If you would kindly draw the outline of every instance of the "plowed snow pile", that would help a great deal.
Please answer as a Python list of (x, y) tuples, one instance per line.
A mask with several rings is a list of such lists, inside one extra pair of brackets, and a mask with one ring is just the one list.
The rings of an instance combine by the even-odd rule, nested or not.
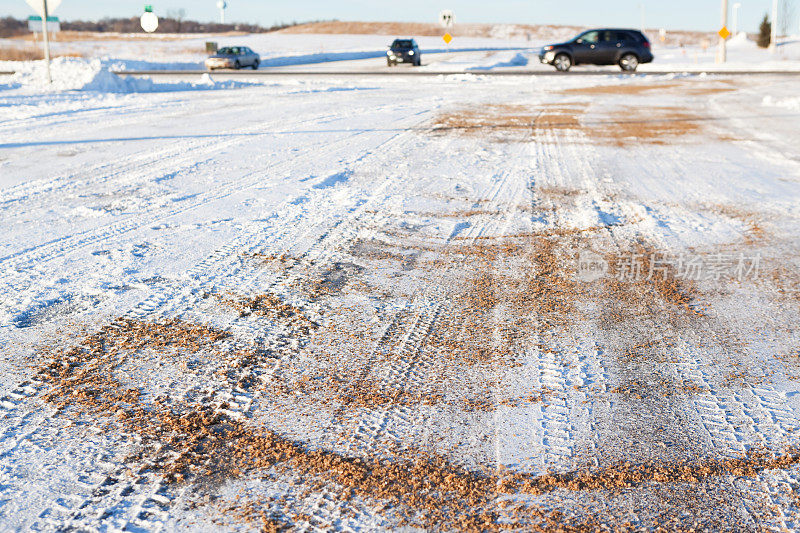
[(216, 81), (208, 74), (197, 75), (198, 81), (187, 81), (166, 83), (156, 82), (149, 78), (140, 78), (113, 74), (109, 70), (109, 63), (98, 59), (88, 60), (73, 58), (56, 58), (51, 64), (52, 84), (47, 82), (44, 64), (40, 62), (21, 62), (16, 73), (10, 80), (13, 84), (19, 84), (21, 91), (32, 93), (50, 93), (66, 91), (88, 91), (106, 93), (131, 93), (229, 89), (248, 86), (253, 83), (234, 81)]

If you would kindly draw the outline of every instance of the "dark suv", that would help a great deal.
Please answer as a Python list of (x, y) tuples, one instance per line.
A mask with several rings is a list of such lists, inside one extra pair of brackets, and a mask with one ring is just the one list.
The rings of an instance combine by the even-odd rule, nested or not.
[(624, 29), (594, 29), (582, 33), (569, 42), (542, 47), (539, 58), (542, 63), (550, 64), (560, 71), (567, 71), (574, 65), (584, 64), (605, 65), (618, 64), (623, 71), (635, 71), (639, 64), (652, 62), (653, 58), (650, 42), (640, 31)]
[(387, 52), (387, 65), (391, 67), (399, 63), (410, 63), (416, 66), (421, 66), (421, 55), (419, 47), (414, 39), (397, 39), (392, 44)]

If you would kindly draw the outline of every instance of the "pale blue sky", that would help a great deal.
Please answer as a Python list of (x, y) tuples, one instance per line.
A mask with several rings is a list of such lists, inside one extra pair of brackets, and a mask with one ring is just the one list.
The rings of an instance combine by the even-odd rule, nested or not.
[[(719, 28), (720, 12), (720, 0), (531, 0), (395, 0), (387, 1), (365, 0), (293, 0), (289, 1), (241, 0), (228, 0), (227, 20), (271, 25), (276, 22), (327, 19), (379, 21), (435, 21), (440, 8), (454, 9), (458, 22), (510, 22), (536, 24), (561, 24), (638, 27), (640, 23), (640, 5), (644, 5), (647, 28), (714, 30)], [(169, 9), (185, 8), (189, 18), (202, 21), (217, 20), (216, 0), (64, 0), (55, 14), (65, 20), (76, 19), (99, 19), (105, 17), (127, 17), (141, 14), (145, 3), (152, 3), (156, 14), (164, 16)], [(760, 20), (771, 5), (771, 0), (739, 0), (742, 5), (740, 9), (740, 30), (756, 31)], [(24, 0), (0, 0), (0, 16), (27, 17), (31, 12)], [(737, 0), (730, 0), (731, 6)]]

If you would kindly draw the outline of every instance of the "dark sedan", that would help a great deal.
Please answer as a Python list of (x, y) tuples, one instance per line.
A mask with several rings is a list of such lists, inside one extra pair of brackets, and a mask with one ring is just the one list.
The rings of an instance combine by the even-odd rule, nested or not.
[(543, 47), (540, 53), (540, 59), (542, 63), (553, 65), (558, 71), (567, 71), (574, 65), (586, 64), (601, 65), (619, 65), (623, 71), (634, 72), (640, 64), (652, 62), (654, 58), (651, 49), (651, 44), (641, 31), (624, 29), (594, 29), (582, 33), (570, 41)]
[(260, 62), (260, 56), (249, 48), (244, 46), (236, 46), (232, 47), (225, 47), (218, 50), (216, 54), (212, 55), (205, 60), (205, 65), (208, 70), (212, 70), (225, 68), (234, 69), (239, 69), (245, 67), (250, 67), (255, 70), (259, 68)]
[(399, 63), (410, 63), (415, 66), (421, 66), (421, 55), (419, 47), (414, 39), (397, 39), (392, 44), (387, 52), (387, 65), (391, 67)]

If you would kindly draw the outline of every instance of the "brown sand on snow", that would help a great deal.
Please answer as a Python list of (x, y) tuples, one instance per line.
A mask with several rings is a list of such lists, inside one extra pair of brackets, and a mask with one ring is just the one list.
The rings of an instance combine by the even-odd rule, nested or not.
[(735, 80), (723, 80), (710, 82), (691, 80), (657, 83), (602, 85), (561, 89), (558, 93), (566, 96), (583, 95), (591, 96), (610, 95), (627, 95), (631, 96), (667, 94), (675, 95), (698, 96), (730, 92), (737, 90)]
[(467, 106), (452, 112), (442, 113), (433, 120), (430, 130), (433, 135), (452, 135), (482, 137), (499, 142), (518, 141), (531, 141), (536, 130), (545, 128), (556, 129), (580, 129), (579, 117), (586, 107), (586, 103), (566, 106), (536, 106), (487, 104), (478, 106)]
[[(348, 457), (326, 450), (311, 450), (268, 431), (227, 417), (204, 406), (190, 405), (143, 404), (141, 394), (134, 388), (125, 387), (113, 377), (115, 364), (122, 352), (170, 346), (193, 351), (211, 347), (225, 335), (205, 326), (177, 322), (151, 323), (129, 321), (102, 329), (68, 352), (59, 352), (40, 374), (51, 387), (45, 397), (69, 417), (85, 412), (108, 418), (115, 430), (139, 435), (145, 444), (157, 442), (167, 447), (155, 464), (170, 482), (198, 482), (203, 479), (236, 478), (280, 465), (318, 485), (334, 489), (342, 500), (357, 497), (381, 503), (409, 525), (474, 530), (498, 527), (499, 518), (508, 524), (542, 532), (556, 526), (564, 530), (589, 531), (601, 524), (567, 523), (558, 512), (543, 511), (531, 505), (515, 504), (505, 507), (497, 502), (500, 496), (515, 494), (539, 495), (558, 490), (581, 491), (612, 491), (649, 483), (699, 483), (714, 476), (754, 476), (765, 469), (786, 468), (800, 463), (800, 453), (792, 449), (781, 455), (758, 450), (740, 458), (726, 459), (711, 458), (677, 464), (663, 463), (636, 465), (623, 463), (602, 469), (536, 476), (500, 473), (493, 475), (472, 473), (434, 456), (425, 456), (418, 459), (374, 460)], [(281, 526), (273, 516), (266, 516), (265, 528)]]
[(587, 116), (588, 103), (578, 103), (555, 106), (487, 105), (468, 107), (441, 114), (434, 119), (430, 129), (432, 135), (449, 135), (482, 137), (495, 142), (549, 142), (537, 136), (538, 132), (552, 132), (556, 135), (571, 131), (585, 133), (585, 141), (577, 141), (575, 137), (570, 137), (569, 142), (598, 142), (620, 147), (641, 144), (667, 144), (677, 142), (682, 138), (708, 132), (703, 124), (708, 118), (682, 106), (629, 106), (623, 112), (612, 110)]
[[(400, 454), (390, 459), (369, 459), (345, 456), (330, 450), (315, 450), (283, 437), (267, 428), (232, 419), (211, 406), (177, 403), (148, 398), (134, 385), (125, 385), (116, 372), (121, 364), (144, 351), (172, 358), (199, 352), (215, 354), (219, 360), (244, 360), (257, 367), (261, 355), (232, 354), (220, 345), (230, 334), (211, 327), (175, 319), (156, 322), (120, 320), (89, 335), (73, 349), (42, 351), (48, 361), (39, 375), (51, 388), (43, 397), (57, 407), (63, 416), (81, 419), (84, 412), (107, 420), (109, 431), (138, 435), (143, 440), (143, 455), (154, 442), (165, 445), (155, 458), (156, 469), (172, 482), (203, 484), (262, 473), (276, 467), (305, 479), (311, 488), (324, 486), (344, 502), (354, 498), (379, 506), (397, 523), (430, 528), (477, 530), (510, 526), (534, 530), (592, 531), (607, 523), (590, 511), (574, 519), (524, 502), (502, 503), (505, 495), (539, 495), (561, 491), (617, 491), (646, 484), (701, 484), (714, 477), (753, 476), (766, 469), (787, 468), (800, 462), (800, 454), (792, 449), (783, 454), (761, 451), (736, 459), (698, 458), (680, 462), (618, 463), (600, 468), (535, 476), (526, 473), (472, 472), (430, 453), (416, 458)], [(590, 296), (575, 278), (574, 250), (592, 240), (591, 232), (527, 234), (448, 245), (422, 244), (423, 251), (438, 251), (439, 260), (425, 264), (427, 269), (460, 278), (449, 301), (455, 310), (439, 323), (427, 346), (443, 361), (471, 365), (514, 364), (515, 346), (528, 341), (520, 333), (540, 330), (546, 342), (547, 333), (569, 327), (581, 314), (576, 304)], [(309, 375), (271, 389), (277, 395), (305, 394), (303, 401), (331, 402), (357, 407), (419, 406), (431, 402), (451, 402), (440, 390), (391, 389), (369, 377), (356, 379), (344, 371), (320, 381)], [(693, 305), (700, 293), (667, 271), (659, 278), (639, 280), (628, 286), (609, 282), (604, 293), (609, 301), (618, 301), (619, 320), (653, 312), (649, 302), (663, 302), (690, 317), (698, 315)], [(267, 293), (253, 296), (217, 295), (222, 306), (240, 314), (262, 316), (283, 324), (299, 339), (325, 332), (310, 321), (303, 310)], [(229, 514), (262, 522), (265, 530), (281, 528), (303, 517), (277, 515), (262, 506), (244, 502)], [(500, 399), (502, 405), (550, 402), (552, 391), (541, 390), (524, 397)], [(518, 311), (501, 319), (499, 345), (489, 315), (501, 303)], [(657, 346), (650, 342), (631, 344), (627, 358), (647, 358)], [(619, 383), (610, 393), (630, 397), (641, 396), (641, 383)], [(463, 398), (461, 409), (486, 410), (485, 394)], [(687, 394), (695, 392), (692, 383), (664, 383), (661, 388)], [(555, 201), (581, 193), (557, 188), (544, 191)], [(381, 262), (405, 256), (390, 249), (383, 256), (373, 242)], [(632, 250), (645, 256), (658, 251), (650, 246)], [(469, 265), (469, 269), (452, 269), (452, 265)], [(507, 257), (520, 261), (506, 266)]]
[[(179, 361), (182, 355), (205, 353), (224, 363), (220, 371), (263, 366), (271, 356), (227, 346), (232, 335), (210, 326), (175, 319), (156, 322), (120, 320), (89, 334), (73, 348), (42, 350), (46, 362), (38, 375), (50, 387), (43, 398), (58, 408), (61, 416), (80, 421), (88, 413), (106, 422), (108, 431), (141, 437), (141, 455), (153, 454), (156, 470), (172, 483), (191, 483), (198, 487), (253, 475), (268, 476), (277, 469), (303, 481), (310, 490), (325, 488), (342, 501), (363, 500), (397, 525), (451, 530), (522, 529), (536, 531), (587, 531), (636, 528), (608, 520), (600, 508), (569, 516), (523, 501), (512, 502), (507, 498), (571, 492), (613, 494), (644, 485), (669, 486), (677, 490), (732, 476), (752, 477), (765, 470), (787, 468), (800, 464), (800, 451), (754, 451), (739, 458), (694, 457), (683, 461), (624, 462), (543, 475), (491, 470), (473, 471), (432, 453), (378, 458), (353, 457), (289, 439), (266, 427), (227, 416), (224, 405), (212, 406), (153, 398), (120, 376), (119, 368), (144, 352)], [(357, 242), (347, 253), (367, 272), (378, 263), (395, 262), (399, 271), (411, 255), (428, 254), (416, 267), (453, 288), (447, 296), (448, 311), (423, 344), (442, 368), (513, 368), (532, 335), (540, 336), (538, 350), (560, 356), (558, 337), (586, 317), (580, 304), (595, 298), (605, 315), (607, 328), (620, 334), (627, 322), (669, 311), (688, 321), (703, 319), (701, 291), (668, 270), (627, 283), (605, 278), (599, 294), (576, 280), (575, 251), (597, 242), (610, 228), (561, 229), (443, 244), (396, 230), (393, 245), (376, 240)], [(343, 331), (313, 322), (304, 309), (267, 293), (214, 295), (223, 311), (267, 319), (283, 326), (300, 345), (326, 334), (330, 359), (344, 360), (339, 367), (318, 367), (319, 373), (278, 376), (267, 390), (275, 397), (298, 398), (312, 406), (348, 408), (409, 408), (436, 404), (469, 411), (489, 411), (492, 388), (500, 385), (487, 378), (484, 389), (452, 399), (444, 379), (427, 382), (425, 390), (390, 386), (349, 366), (345, 355), (359, 354), (365, 339), (359, 330)], [(521, 106), (493, 106), (437, 118), (441, 134), (472, 134), (483, 129), (511, 137), (523, 133), (527, 139), (540, 130), (554, 131), (587, 130), (583, 105), (530, 112)], [(342, 287), (324, 279), (329, 270), (293, 257), (264, 255), (246, 257), (281, 272), (295, 269), (310, 279), (292, 288), (320, 303)], [(304, 519), (291, 513), (291, 502), (276, 511), (269, 502), (227, 503), (226, 515), (274, 532)], [(653, 385), (620, 378), (608, 392), (632, 403), (652, 392), (664, 397), (703, 393), (695, 383), (664, 380)], [(621, 354), (620, 360), (656, 362), (671, 341), (635, 338)], [(584, 192), (553, 187), (534, 192), (545, 200), (540, 210), (553, 212)], [(497, 405), (512, 406), (552, 402), (556, 392), (545, 389), (497, 399)], [(642, 241), (605, 256), (612, 265), (631, 252), (646, 259), (661, 250)], [(377, 370), (407, 356), (389, 342), (376, 358)], [(330, 313), (336, 325), (357, 324), (363, 317), (334, 306)], [(659, 132), (659, 139), (697, 131), (672, 124)], [(497, 217), (495, 210), (475, 209), (476, 213), (460, 212), (460, 216)], [(655, 135), (651, 126), (629, 126), (639, 136)], [(237, 379), (238, 387), (259, 387), (255, 380)], [(493, 312), (503, 305), (515, 311), (497, 316)], [(663, 107), (666, 116), (684, 111)], [(158, 451), (149, 451), (151, 443), (165, 445)], [(354, 269), (349, 275), (358, 278), (363, 270)], [(692, 122), (680, 115), (675, 122)]]

